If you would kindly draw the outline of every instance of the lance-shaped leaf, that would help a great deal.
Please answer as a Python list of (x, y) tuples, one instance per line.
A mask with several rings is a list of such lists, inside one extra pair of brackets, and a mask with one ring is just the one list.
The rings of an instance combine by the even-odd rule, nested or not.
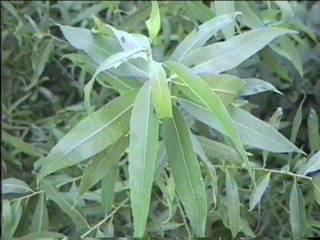
[(134, 224), (134, 237), (143, 237), (149, 210), (152, 186), (154, 175), (157, 152), (159, 129), (159, 124), (156, 113), (154, 111), (151, 98), (151, 85), (148, 80), (141, 89), (138, 94), (135, 101), (130, 122), (130, 133), (129, 156), (129, 179), (130, 195)]
[(230, 174), (229, 170), (226, 170), (226, 186), (227, 206), (228, 206), (227, 211), (229, 222), (229, 227), (232, 233), (232, 236), (235, 237), (240, 230), (240, 220), (241, 222), (240, 214), (240, 202), (238, 189), (238, 185), (236, 181), (232, 175)]
[(307, 125), (308, 125), (308, 132), (309, 144), (312, 152), (314, 152), (318, 150), (320, 150), (320, 143), (319, 118), (315, 109), (311, 108), (309, 113)]
[[(230, 14), (235, 12), (235, 1), (231, 1), (233, 0), (229, 1), (214, 1), (215, 11), (218, 16), (226, 14)], [(230, 24), (222, 29), (222, 31), (225, 37), (228, 38), (232, 37), (234, 34), (234, 24)]]
[(264, 25), (263, 23), (257, 15), (250, 6), (250, 2), (244, 1), (235, 1), (235, 9), (243, 13), (242, 17), (239, 20), (242, 24), (247, 26), (251, 28), (258, 28), (263, 26)]
[(246, 154), (241, 141), (238, 131), (233, 121), (224, 104), (218, 96), (211, 90), (209, 85), (199, 77), (191, 72), (188, 68), (180, 64), (173, 62), (168, 62), (167, 65), (178, 77), (182, 82), (182, 83), (188, 87), (194, 99), (204, 106), (210, 113), (217, 117), (218, 122), (222, 125), (225, 132), (227, 132), (235, 147), (237, 149), (245, 163), (249, 171), (251, 176), (253, 176), (249, 165), (249, 161)]
[(315, 154), (309, 159), (305, 169), (306, 169), (304, 173), (304, 175), (305, 175), (312, 172), (319, 171), (320, 169), (320, 151), (319, 151)]
[(274, 87), (271, 83), (264, 81), (260, 79), (254, 78), (247, 78), (243, 79), (240, 79), (246, 83), (246, 84), (241, 93), (241, 96), (248, 96), (257, 94), (262, 93), (268, 91), (272, 91), (279, 94), (282, 94), (279, 90)]
[(290, 138), (291, 142), (295, 142), (296, 140), (297, 135), (302, 121), (302, 107), (304, 102), (306, 98), (306, 96), (305, 94), (297, 110), (293, 120), (291, 134)]
[(40, 183), (40, 189), (42, 189), (46, 194), (46, 196), (58, 205), (60, 209), (70, 217), (78, 229), (86, 228), (90, 228), (86, 220), (82, 214), (77, 210), (61, 192), (57, 191), (55, 187), (46, 179), (42, 179)]
[(271, 173), (269, 173), (262, 177), (261, 177), (260, 181), (257, 184), (257, 186), (253, 191), (250, 197), (250, 203), (249, 201), (250, 211), (254, 209), (254, 208), (260, 201), (263, 194), (267, 188), (269, 184), (270, 178)]
[(253, 30), (235, 36), (223, 42), (215, 43), (202, 48), (191, 50), (185, 57), (184, 62), (187, 66), (196, 65), (192, 69), (194, 73), (209, 73), (214, 74), (224, 72), (234, 68), (247, 59), (262, 49), (274, 39), (285, 34), (292, 33), (297, 33), (287, 29), (266, 27), (264, 28)]
[(129, 123), (128, 119), (130, 116), (132, 107), (132, 103), (136, 94), (136, 90), (125, 95), (119, 97), (113, 100), (94, 113), (95, 120), (89, 116), (81, 121), (67, 134), (63, 137), (51, 151), (46, 158), (41, 164), (42, 164), (41, 170), (38, 176), (39, 180), (49, 174), (82, 161), (100, 152), (118, 140), (122, 136), (128, 132), (129, 128)]
[(9, 193), (15, 194), (33, 192), (33, 191), (24, 181), (14, 178), (7, 178), (2, 181), (2, 193), (5, 194), (11, 194)]
[(121, 156), (128, 146), (128, 142), (129, 142), (127, 137), (123, 137), (118, 141), (103, 152), (98, 154), (96, 157), (89, 162), (83, 173), (83, 176), (79, 188), (80, 195), (81, 194), (87, 191), (99, 181), (106, 175), (107, 175), (111, 172), (115, 172), (118, 168), (118, 164)]
[(190, 134), (190, 131), (181, 114), (177, 108), (173, 108), (173, 118), (169, 119), (164, 119), (163, 124), (163, 136), (173, 177), (175, 182), (178, 195), (181, 200), (191, 224), (191, 225), (196, 236), (201, 237), (205, 237), (205, 229), (207, 214), (207, 202), (205, 190), (200, 168), (199, 163), (193, 150)]
[(233, 14), (235, 13), (231, 14), (228, 14), (219, 16), (212, 19), (204, 23), (198, 27), (198, 29), (193, 30), (190, 34), (186, 36), (182, 42), (176, 47), (174, 51), (170, 57), (171, 60), (180, 62), (179, 61), (183, 60), (185, 56), (190, 50), (202, 47), (209, 39), (221, 29), (226, 26), (232, 23), (235, 19), (238, 14), (239, 13)]
[(159, 31), (160, 31), (161, 23), (159, 7), (158, 6), (157, 1), (152, 1), (151, 3), (152, 5), (151, 14), (150, 18), (146, 21), (146, 25), (148, 30), (151, 41), (157, 36)]
[(301, 239), (304, 237), (306, 220), (305, 217), (305, 208), (303, 196), (300, 189), (299, 189), (295, 180), (290, 193), (290, 199), (289, 203), (290, 211), (290, 221), (293, 239)]
[(115, 186), (117, 182), (118, 179), (119, 165), (114, 165), (107, 173), (102, 179), (101, 184), (101, 201), (104, 211), (106, 215), (109, 214), (112, 208), (112, 206), (115, 194), (114, 189), (115, 191)]
[(60, 233), (54, 232), (44, 231), (40, 231), (42, 232), (38, 232), (30, 233), (19, 238), (19, 240), (26, 240), (43, 239), (62, 239), (66, 238), (66, 236)]
[(313, 182), (313, 189), (315, 200), (320, 206), (320, 177), (318, 177), (314, 179)]
[(172, 107), (170, 90), (169, 89), (165, 71), (161, 64), (152, 60), (151, 62), (150, 60), (150, 73), (151, 91), (153, 103), (157, 112), (160, 117), (161, 118), (172, 117)]
[(19, 138), (13, 136), (9, 134), (4, 131), (1, 132), (2, 136), (2, 140), (7, 143), (15, 147), (18, 151), (28, 154), (28, 155), (40, 158), (44, 156), (43, 155), (34, 149), (34, 147), (30, 144), (25, 142)]
[(38, 232), (45, 231), (49, 229), (49, 222), (48, 211), (46, 203), (45, 194), (43, 193), (42, 192), (39, 196), (35, 212), (34, 213), (32, 220), (31, 227), (32, 232)]
[[(303, 152), (287, 139), (285, 137), (269, 124), (255, 117), (255, 116), (244, 110), (239, 108), (230, 106), (229, 110), (236, 127), (239, 131), (240, 137), (244, 144), (253, 147), (272, 152), (279, 152), (277, 153), (286, 152)], [(181, 102), (184, 109), (194, 117), (198, 120), (204, 123), (223, 134), (228, 135), (228, 134), (224, 129), (222, 125), (216, 117), (205, 108), (199, 104), (192, 102), (187, 100), (179, 99), (179, 102)]]

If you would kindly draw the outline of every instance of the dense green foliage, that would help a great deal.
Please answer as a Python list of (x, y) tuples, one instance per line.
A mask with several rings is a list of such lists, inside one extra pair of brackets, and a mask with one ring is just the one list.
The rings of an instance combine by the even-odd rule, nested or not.
[(320, 101), (320, 3), (309, 1), (162, 1), (156, 2), (136, 1), (1, 1), (1, 64), (2, 142), (1, 146), (2, 192), (2, 239), (53, 239), (114, 237), (181, 238), (207, 237), (229, 239), (235, 238), (300, 239), (320, 236), (320, 142), (319, 123)]

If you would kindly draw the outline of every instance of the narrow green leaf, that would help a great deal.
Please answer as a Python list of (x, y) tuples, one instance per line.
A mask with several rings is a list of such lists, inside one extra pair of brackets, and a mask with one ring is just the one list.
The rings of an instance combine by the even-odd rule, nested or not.
[(319, 205), (320, 207), (320, 177), (316, 177), (313, 181), (313, 189), (315, 200)]
[(15, 194), (20, 193), (24, 193), (33, 192), (33, 191), (24, 181), (14, 178), (7, 178), (2, 181), (2, 193), (4, 194), (8, 194), (12, 193)]
[(165, 71), (161, 64), (152, 60), (150, 63), (150, 73), (151, 91), (153, 103), (158, 114), (160, 118), (167, 118), (165, 117), (171, 118), (172, 116), (172, 107), (170, 90), (169, 89)]
[(13, 239), (13, 235), (14, 236), (21, 219), (23, 211), (21, 204), (21, 200), (18, 200), (11, 203), (7, 200), (5, 199), (1, 201), (2, 213), (2, 220), (1, 224), (2, 230), (1, 235), (3, 239)]
[(191, 72), (188, 68), (180, 64), (174, 62), (170, 62), (166, 64), (179, 78), (190, 90), (196, 99), (211, 113), (217, 117), (218, 121), (223, 127), (223, 128), (228, 134), (236, 149), (237, 149), (245, 163), (251, 176), (253, 176), (249, 165), (249, 161), (246, 154), (241, 141), (238, 131), (235, 126), (233, 121), (224, 104), (218, 96), (211, 90), (209, 85), (199, 77)]
[[(299, 152), (304, 153), (287, 139), (273, 127), (267, 123), (255, 117), (255, 116), (244, 110), (236, 107), (230, 107), (230, 113), (235, 125), (239, 132), (241, 140), (243, 141), (243, 144), (253, 147), (272, 152)], [(221, 133), (229, 136), (217, 118), (211, 113), (207, 109), (200, 105), (186, 100), (178, 99), (182, 104), (183, 108), (194, 117), (200, 121), (215, 129)]]
[(319, 151), (313, 155), (308, 161), (305, 169), (307, 169), (304, 171), (304, 175), (308, 174), (308, 173), (320, 170), (320, 151)]
[(9, 134), (4, 131), (2, 131), (2, 140), (7, 143), (13, 146), (18, 150), (31, 156), (37, 157), (39, 158), (43, 157), (43, 155), (34, 149), (34, 147), (30, 144), (25, 142), (19, 138), (13, 136)]
[(287, 21), (294, 16), (294, 13), (292, 8), (289, 2), (290, 1), (274, 1), (274, 3), (280, 8), (281, 14), (281, 18), (283, 22)]
[(309, 113), (307, 125), (308, 125), (308, 132), (309, 144), (312, 152), (319, 151), (320, 149), (320, 135), (319, 118), (316, 111), (312, 108), (311, 108)]
[(99, 121), (99, 123), (89, 116), (84, 119), (79, 123), (55, 145), (44, 161), (41, 164), (41, 170), (38, 176), (38, 180), (58, 170), (71, 166), (92, 156), (100, 152), (115, 142), (128, 132), (129, 128), (129, 123), (128, 119), (131, 113), (132, 104), (133, 100), (136, 95), (136, 90), (125, 95), (119, 97), (113, 100), (94, 113), (95, 119)]
[(297, 135), (302, 121), (302, 107), (304, 102), (306, 98), (306, 96), (305, 94), (297, 110), (293, 120), (291, 134), (290, 141), (294, 143), (296, 140)]
[(91, 7), (87, 8), (83, 11), (81, 11), (79, 15), (78, 13), (75, 18), (71, 19), (71, 25), (75, 25), (77, 23), (89, 18), (93, 15), (97, 15), (100, 12), (104, 10), (109, 7), (110, 2), (103, 2), (101, 3), (93, 4)]
[(250, 211), (252, 211), (253, 210), (255, 206), (259, 203), (262, 197), (262, 196), (267, 188), (269, 184), (270, 178), (271, 173), (269, 173), (264, 176), (261, 177), (260, 181), (258, 181), (257, 186), (258, 187), (254, 189), (250, 197), (250, 203), (249, 201)]
[(30, 233), (19, 238), (16, 239), (21, 240), (26, 240), (43, 239), (62, 239), (66, 238), (66, 236), (60, 233), (54, 232), (44, 231), (40, 231), (42, 232)]
[(174, 180), (176, 185), (176, 189), (184, 207), (194, 232), (197, 237), (205, 237), (205, 229), (207, 214), (207, 202), (204, 184), (201, 174), (201, 170), (195, 154), (193, 150), (190, 134), (190, 131), (178, 109), (174, 107), (173, 112), (173, 119), (164, 119), (163, 124), (163, 136), (169, 158), (169, 162)]
[(241, 222), (240, 213), (240, 201), (239, 197), (238, 186), (236, 181), (230, 173), (229, 170), (226, 170), (226, 186), (227, 206), (228, 206), (227, 211), (229, 222), (229, 227), (232, 233), (232, 236), (235, 238), (237, 234), (240, 230), (240, 220)]
[(46, 179), (42, 179), (40, 183), (40, 189), (44, 190), (44, 193), (45, 191), (47, 197), (58, 205), (60, 209), (70, 217), (76, 226), (76, 227), (80, 229), (85, 228), (89, 228), (89, 226), (86, 220), (77, 209), (73, 206), (72, 205), (61, 192), (57, 191), (53, 185), (47, 180)]
[(45, 231), (49, 229), (49, 222), (48, 211), (46, 203), (45, 194), (43, 193), (42, 192), (39, 196), (35, 212), (34, 213), (32, 220), (31, 227), (32, 232), (38, 232)]
[(37, 58), (37, 62), (35, 68), (36, 66), (35, 73), (35, 77), (38, 78), (41, 76), (49, 60), (49, 58), (50, 54), (54, 47), (54, 39), (52, 38), (53, 39), (49, 40), (46, 46), (43, 50), (41, 56)]
[(281, 92), (270, 83), (256, 78), (243, 78), (245, 79), (240, 79), (246, 83), (246, 84), (244, 88), (241, 93), (241, 96), (248, 96), (257, 94), (262, 93), (268, 91), (272, 91), (279, 94), (283, 94)]
[[(214, 5), (217, 17), (225, 14), (230, 14), (235, 12), (235, 1), (214, 1)], [(228, 38), (232, 37), (234, 34), (234, 24), (229, 24), (231, 25), (225, 26), (222, 30), (222, 31), (225, 37)]]
[(192, 69), (194, 73), (200, 74), (201, 73), (208, 73), (215, 74), (231, 70), (250, 57), (259, 51), (276, 38), (285, 34), (294, 33), (297, 32), (287, 29), (266, 27), (261, 29), (251, 30), (233, 37), (225, 41), (212, 44), (202, 48), (192, 50), (184, 57), (183, 63), (188, 66), (196, 65)]
[(152, 104), (151, 95), (151, 85), (149, 81), (147, 81), (137, 95), (132, 112), (130, 123), (130, 133), (129, 156), (129, 180), (130, 194), (134, 224), (134, 237), (143, 237), (149, 210), (152, 186), (154, 175), (157, 151), (159, 128), (159, 123)]
[(184, 40), (176, 47), (174, 51), (170, 57), (171, 60), (180, 62), (190, 50), (202, 47), (209, 39), (221, 29), (235, 21), (235, 19), (238, 14), (239, 13), (234, 13), (232, 14), (228, 14), (219, 16), (212, 19), (206, 22), (199, 26), (197, 30), (194, 30), (184, 38)]
[(150, 40), (151, 38), (151, 41), (157, 36), (160, 30), (161, 24), (160, 13), (157, 1), (151, 1), (152, 6), (150, 18), (146, 21), (146, 25), (148, 29)]
[(289, 203), (290, 209), (290, 221), (293, 239), (301, 239), (304, 237), (305, 231), (305, 208), (303, 196), (300, 190), (297, 185), (296, 180), (295, 180), (290, 193), (290, 199)]
[(299, 52), (298, 52), (294, 43), (289, 37), (283, 37), (278, 41), (280, 41), (280, 45), (271, 44), (270, 47), (271, 49), (279, 55), (285, 58), (292, 63), (296, 70), (297, 70), (301, 77), (303, 76), (303, 65)]
[(79, 188), (79, 193), (81, 194), (89, 190), (93, 186), (97, 183), (106, 175), (110, 175), (111, 172), (116, 172), (118, 168), (118, 164), (121, 156), (128, 146), (129, 141), (127, 137), (123, 137), (112, 145), (106, 150), (102, 152), (97, 155), (92, 159), (90, 161), (85, 169), (83, 173), (82, 179)]
[(116, 182), (117, 184), (118, 177), (119, 167), (118, 165), (114, 165), (107, 173), (102, 179), (101, 184), (101, 199), (102, 205), (106, 215), (109, 214), (112, 208), (115, 192), (114, 193)]

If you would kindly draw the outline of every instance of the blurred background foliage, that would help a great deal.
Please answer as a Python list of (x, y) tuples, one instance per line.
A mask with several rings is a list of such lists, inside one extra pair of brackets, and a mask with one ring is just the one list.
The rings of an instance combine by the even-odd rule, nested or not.
[[(83, 117), (87, 115), (83, 103), (83, 87), (91, 76), (63, 56), (75, 50), (64, 40), (57, 24), (86, 27), (90, 28), (94, 26), (92, 15), (98, 16), (102, 20), (122, 30), (147, 34), (147, 29), (144, 21), (149, 17), (151, 6), (148, 1), (1, 1), (1, 119), (2, 129), (1, 160), (2, 179), (17, 178), (36, 189), (35, 179), (36, 161), (47, 153), (63, 135)], [(238, 31), (242, 31), (258, 24), (267, 25), (277, 25), (300, 31), (298, 36), (282, 38), (228, 73), (243, 77), (258, 77), (273, 84), (283, 95), (268, 92), (252, 97), (250, 107), (259, 118), (269, 122), (308, 154), (312, 155), (320, 149), (319, 138), (320, 84), (320, 3), (316, 1), (291, 1), (288, 8), (277, 1), (237, 1), (236, 10), (244, 12), (243, 16), (239, 18)], [(159, 5), (162, 19), (162, 32), (155, 40), (155, 59), (163, 60), (192, 29), (215, 16), (214, 1), (160, 1)], [(271, 188), (267, 190), (266, 199), (255, 213), (257, 217), (253, 218), (248, 210), (242, 209), (248, 227), (244, 231), (246, 236), (254, 235), (270, 238), (284, 239), (290, 237), (290, 226), (287, 214), (290, 181), (276, 181), (287, 178), (276, 175)], [(8, 236), (22, 236), (30, 232), (30, 226), (37, 201), (31, 197), (11, 202), (4, 200), (3, 206), (11, 204), (11, 211), (7, 216), (10, 220)], [(130, 208), (124, 208), (113, 218), (113, 224), (97, 231), (97, 235), (112, 236), (127, 236), (131, 234)], [(148, 227), (149, 235), (155, 237), (172, 236), (186, 236), (186, 230), (180, 220), (161, 225), (159, 216), (155, 212)], [(320, 236), (320, 208), (308, 196), (313, 194), (308, 184), (302, 181), (306, 204), (308, 231), (310, 236)], [(306, 161), (307, 157), (269, 154), (256, 152), (256, 157), (268, 162), (269, 168), (298, 169), (299, 164)], [(55, 211), (56, 206), (49, 203), (50, 231), (72, 235), (72, 229), (68, 220), (60, 211)], [(209, 233), (213, 236), (231, 237), (229, 230), (224, 226), (222, 212), (212, 210)], [(92, 99), (94, 105), (101, 105), (118, 94), (113, 89), (96, 86)], [(69, 175), (56, 176), (57, 183), (66, 182), (65, 190), (72, 198), (75, 178), (82, 170), (81, 165)], [(246, 182), (239, 176), (238, 182), (241, 193), (242, 203), (246, 201)], [(94, 212), (100, 211), (93, 204), (83, 208), (94, 220)], [(159, 196), (155, 187), (152, 208), (156, 209)], [(206, 135), (206, 130), (200, 123), (196, 129), (198, 133)]]

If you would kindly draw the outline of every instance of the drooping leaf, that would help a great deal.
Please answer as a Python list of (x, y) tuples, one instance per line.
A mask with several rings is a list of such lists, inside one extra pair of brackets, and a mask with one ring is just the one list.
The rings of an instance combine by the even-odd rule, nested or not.
[(146, 21), (146, 25), (148, 29), (150, 40), (151, 38), (151, 41), (157, 36), (160, 30), (161, 24), (160, 13), (157, 1), (151, 1), (152, 6), (150, 18)]
[(110, 172), (116, 172), (118, 168), (118, 164), (121, 156), (128, 146), (129, 141), (127, 137), (122, 137), (122, 138), (108, 148), (108, 149), (94, 157), (94, 159), (91, 159), (84, 171), (79, 188), (79, 193), (81, 194), (87, 191), (99, 181), (106, 175), (109, 175)]
[(132, 104), (133, 100), (136, 95), (136, 90), (113, 100), (94, 113), (96, 121), (89, 116), (81, 121), (67, 134), (63, 137), (51, 151), (41, 165), (41, 170), (38, 176), (39, 180), (45, 176), (49, 175), (51, 173), (75, 164), (88, 158), (100, 152), (118, 140), (122, 136), (128, 132), (129, 128), (129, 123), (128, 119), (131, 113)]
[(20, 193), (24, 193), (33, 192), (33, 191), (24, 181), (14, 178), (7, 178), (2, 181), (2, 193), (4, 194), (8, 194), (12, 193), (15, 194)]
[(248, 1), (235, 1), (235, 10), (238, 11), (242, 12), (242, 15), (240, 19), (239, 17), (239, 20), (242, 24), (247, 26), (253, 29), (254, 28), (258, 28), (263, 26), (264, 25), (260, 18), (259, 17), (251, 8)]
[(264, 81), (260, 79), (254, 78), (243, 78), (242, 81), (246, 82), (246, 84), (244, 88), (241, 93), (241, 96), (248, 96), (257, 94), (262, 93), (268, 91), (272, 91), (279, 94), (282, 94), (279, 90), (274, 87), (271, 83)]
[(207, 214), (207, 202), (204, 184), (202, 179), (200, 167), (195, 154), (193, 151), (190, 135), (190, 131), (178, 109), (174, 107), (173, 110), (173, 119), (164, 119), (163, 124), (163, 136), (169, 159), (169, 162), (179, 198), (180, 198), (190, 221), (192, 228), (196, 236), (200, 237), (204, 237)]
[(171, 96), (170, 91), (168, 86), (168, 82), (166, 78), (166, 74), (164, 69), (160, 63), (151, 60), (150, 65), (150, 73), (151, 91), (153, 103), (157, 112), (161, 119), (162, 118), (172, 117), (172, 109)]
[(304, 175), (305, 175), (312, 172), (319, 171), (320, 169), (320, 151), (319, 151), (316, 153), (309, 159), (305, 168)]
[(101, 63), (96, 70), (91, 79), (85, 86), (84, 91), (84, 101), (86, 108), (90, 114), (92, 114), (92, 110), (90, 100), (91, 92), (97, 76), (102, 72), (103, 72), (112, 68), (116, 68), (120, 66), (123, 63), (129, 60), (130, 59), (140, 57), (144, 57), (145, 54), (143, 49), (135, 49), (131, 50), (128, 50), (120, 52), (117, 53), (111, 56)]
[(274, 2), (280, 9), (281, 13), (281, 17), (282, 21), (287, 21), (294, 16), (294, 13), (292, 8), (289, 2), (290, 1), (274, 1)]
[(44, 156), (40, 153), (41, 152), (36, 151), (32, 145), (28, 143), (25, 142), (19, 138), (13, 136), (9, 134), (4, 131), (2, 131), (2, 140), (7, 143), (13, 146), (18, 150), (31, 156), (37, 157), (40, 158)]
[(266, 27), (258, 29), (251, 30), (233, 37), (223, 42), (215, 43), (202, 48), (192, 50), (184, 57), (183, 63), (188, 66), (196, 65), (192, 69), (194, 73), (200, 74), (201, 73), (206, 73), (215, 74), (227, 71), (234, 68), (247, 59), (259, 51), (276, 38), (283, 35), (296, 32), (287, 29)]
[[(217, 16), (220, 16), (226, 14), (231, 14), (235, 12), (235, 1), (214, 1), (215, 12)], [(234, 34), (234, 24), (229, 24), (229, 25), (224, 27), (222, 30), (223, 33), (226, 38), (229, 38), (233, 36)]]
[(46, 199), (44, 193), (41, 193), (39, 196), (35, 211), (32, 219), (31, 228), (32, 232), (36, 232), (47, 231), (49, 228), (49, 221), (47, 205)]
[(230, 174), (229, 170), (226, 170), (226, 186), (227, 206), (228, 206), (227, 211), (229, 222), (229, 227), (232, 233), (232, 236), (235, 237), (240, 230), (240, 219), (241, 221), (240, 214), (240, 202), (238, 189), (238, 185), (236, 181), (232, 175)]
[(250, 197), (250, 203), (249, 201), (250, 211), (252, 211), (253, 210), (255, 206), (259, 203), (262, 197), (262, 196), (267, 188), (269, 184), (270, 178), (271, 173), (269, 173), (264, 176), (262, 176), (260, 180), (257, 184), (257, 188), (254, 189)]
[(305, 208), (303, 196), (300, 189), (299, 189), (295, 180), (290, 193), (290, 199), (289, 203), (290, 209), (290, 221), (293, 239), (301, 239), (304, 237), (305, 231), (305, 226), (306, 222), (305, 217)]
[[(244, 144), (253, 147), (272, 152), (303, 152), (288, 140), (281, 134), (277, 130), (267, 123), (257, 118), (253, 115), (246, 111), (236, 107), (229, 107), (230, 113), (235, 125), (239, 132), (240, 137)], [(215, 116), (206, 109), (200, 105), (193, 102), (188, 101), (179, 99), (183, 106), (185, 110), (198, 120), (203, 122), (223, 134), (228, 135), (219, 121)]]
[(157, 153), (158, 136), (159, 132), (159, 123), (152, 104), (151, 95), (151, 85), (148, 80), (141, 89), (138, 94), (135, 101), (130, 122), (130, 133), (129, 156), (129, 179), (130, 195), (132, 210), (134, 221), (134, 237), (143, 237), (150, 206), (151, 192), (155, 168)]
[(171, 60), (176, 61), (181, 61), (190, 50), (202, 47), (208, 40), (222, 28), (233, 22), (238, 14), (232, 13), (234, 14), (228, 14), (219, 16), (212, 19), (204, 23), (198, 27), (198, 30), (193, 30), (190, 34), (186, 36), (182, 42), (176, 47), (174, 51), (170, 57)]
[(40, 183), (40, 189), (42, 189), (45, 193), (47, 197), (58, 205), (60, 209), (70, 217), (76, 226), (76, 227), (80, 229), (85, 228), (89, 228), (87, 221), (84, 217), (69, 201), (61, 192), (57, 191), (55, 187), (46, 179), (42, 179)]
[(188, 68), (180, 64), (173, 62), (168, 62), (167, 65), (189, 89), (194, 98), (208, 110), (212, 114), (217, 117), (218, 122), (223, 126), (223, 128), (228, 134), (235, 147), (238, 151), (245, 162), (249, 171), (250, 171), (249, 162), (245, 151), (242, 144), (238, 131), (235, 126), (231, 117), (226, 108), (224, 104), (218, 96), (211, 90), (209, 85), (199, 77), (191, 72)]
[(21, 204), (21, 200), (18, 200), (11, 203), (8, 200), (4, 199), (1, 205), (2, 209), (2, 225), (1, 225), (3, 232), (1, 235), (3, 239), (12, 239), (16, 231), (20, 221), (23, 212)]

